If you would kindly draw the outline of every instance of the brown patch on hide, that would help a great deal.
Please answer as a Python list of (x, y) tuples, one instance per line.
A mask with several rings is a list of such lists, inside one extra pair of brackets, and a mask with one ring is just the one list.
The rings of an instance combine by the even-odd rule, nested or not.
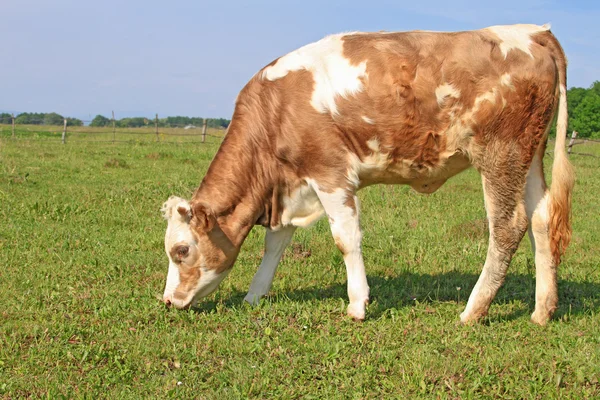
[(264, 210), (256, 222), (257, 225), (261, 225), (267, 228), (274, 228), (280, 226), (281, 208), (281, 201), (280, 188), (278, 184), (275, 184), (272, 190), (272, 194), (265, 199)]
[(346, 199), (344, 203), (345, 206), (351, 209), (352, 209), (352, 214), (356, 216), (357, 210), (357, 206), (353, 191), (348, 190), (346, 195)]
[(182, 300), (186, 300), (190, 292), (195, 288), (199, 281), (201, 276), (201, 272), (200, 268), (190, 267), (182, 264), (179, 268), (179, 273), (180, 283), (175, 291), (173, 295), (175, 299)]
[(527, 228), (528, 224), (523, 204), (521, 203), (516, 209), (513, 218), (509, 220), (504, 219), (501, 217), (492, 216), (494, 227), (492, 234), (494, 238), (497, 247), (500, 252), (512, 256), (517, 249)]
[[(502, 107), (498, 104), (494, 104), (484, 101), (474, 116), (476, 122), (474, 126), (475, 138), (478, 143), (486, 148), (485, 159), (480, 161), (485, 169), (485, 164), (494, 162), (494, 153), (490, 153), (490, 144), (496, 142), (510, 147), (520, 155), (517, 166), (519, 170), (528, 168), (535, 153), (546, 133), (553, 116), (556, 105), (554, 83), (539, 81), (533, 82), (513, 76), (514, 91), (505, 87), (500, 91), (506, 102), (506, 106)], [(495, 102), (501, 102), (501, 98)]]
[(203, 267), (209, 270), (212, 270), (218, 274), (222, 273), (231, 268), (239, 252), (239, 248), (230, 238), (234, 234), (226, 232), (222, 229), (223, 224), (220, 221), (207, 236), (200, 238), (199, 247), (203, 252), (204, 263)]
[(445, 140), (441, 136), (434, 133), (434, 132), (430, 132), (425, 136), (418, 155), (413, 161), (413, 167), (418, 170), (422, 170), (434, 167), (438, 162), (440, 158), (440, 153), (443, 148), (445, 148), (444, 144)]
[(506, 258), (506, 262), (510, 262), (510, 259), (518, 247), (527, 228), (528, 223), (525, 211), (524, 196), (525, 175), (511, 175), (508, 170), (499, 171), (494, 172), (502, 172), (497, 175), (488, 174), (484, 176), (484, 183), (488, 216), (491, 225), (489, 228), (497, 249)]
[(210, 232), (214, 227), (216, 223), (216, 216), (210, 207), (205, 204), (201, 202), (195, 202), (191, 201), (190, 205), (192, 212), (193, 222), (194, 222), (192, 226), (197, 233), (204, 232)]
[(334, 237), (335, 244), (336, 246), (342, 254), (344, 256), (348, 255), (348, 251), (340, 237), (335, 236), (337, 237)]

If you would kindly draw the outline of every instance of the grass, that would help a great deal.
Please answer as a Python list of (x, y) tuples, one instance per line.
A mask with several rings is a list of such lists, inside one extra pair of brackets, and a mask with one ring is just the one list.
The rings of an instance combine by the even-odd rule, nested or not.
[[(528, 322), (534, 305), (535, 271), (527, 237), (514, 258), (507, 280), (482, 324), (462, 327), (457, 321), (483, 264), (486, 252), (487, 236), (480, 179), (472, 169), (456, 177), (431, 196), (418, 195), (405, 187), (373, 187), (360, 191), (365, 259), (372, 297), (365, 322), (357, 323), (344, 316), (347, 303), (345, 269), (325, 219), (309, 230), (298, 230), (279, 267), (270, 296), (254, 309), (242, 301), (260, 259), (264, 230), (258, 227), (250, 233), (234, 269), (218, 291), (190, 312), (166, 309), (156, 298), (165, 285), (167, 261), (163, 248), (164, 223), (158, 209), (171, 193), (189, 197), (203, 176), (219, 143), (187, 143), (188, 136), (170, 144), (134, 140), (127, 144), (70, 140), (62, 146), (59, 137), (30, 134), (12, 141), (3, 130), (0, 143), (0, 397), (9, 398), (304, 398), (600, 398), (600, 288), (599, 159), (572, 155), (578, 178), (574, 196), (574, 240), (559, 271), (560, 304), (555, 319), (544, 328)], [(585, 145), (576, 150), (600, 155), (600, 145)]]

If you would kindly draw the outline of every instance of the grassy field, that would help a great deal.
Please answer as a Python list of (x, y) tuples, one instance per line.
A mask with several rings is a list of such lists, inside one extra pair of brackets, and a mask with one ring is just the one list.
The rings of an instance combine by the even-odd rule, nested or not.
[[(462, 327), (457, 321), (485, 260), (487, 236), (480, 179), (473, 169), (461, 174), (431, 196), (418, 195), (406, 187), (370, 187), (361, 192), (365, 260), (372, 297), (365, 322), (356, 323), (344, 315), (347, 302), (344, 262), (333, 242), (325, 219), (309, 230), (298, 230), (279, 267), (270, 296), (254, 309), (242, 301), (261, 256), (264, 229), (256, 227), (248, 237), (234, 269), (218, 291), (189, 312), (166, 309), (155, 297), (163, 291), (167, 268), (163, 245), (165, 223), (158, 210), (171, 193), (189, 197), (203, 176), (219, 144), (216, 139), (207, 144), (189, 143), (190, 137), (178, 138), (179, 143), (155, 143), (152, 136), (117, 144), (71, 139), (61, 146), (59, 133), (32, 128), (13, 141), (5, 127), (0, 138), (0, 397), (7, 398), (293, 398), (383, 398), (600, 398), (600, 159), (573, 155), (578, 178), (574, 195), (574, 239), (559, 272), (560, 304), (555, 319), (544, 328), (528, 322), (534, 306), (534, 265), (527, 237), (515, 257), (506, 281), (483, 324)], [(575, 150), (600, 155), (600, 146), (582, 145)], [(98, 133), (97, 138), (109, 141), (112, 136)]]

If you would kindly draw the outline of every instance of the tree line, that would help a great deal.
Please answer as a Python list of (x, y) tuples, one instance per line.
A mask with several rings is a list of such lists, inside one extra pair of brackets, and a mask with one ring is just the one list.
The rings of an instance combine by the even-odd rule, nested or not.
[[(204, 118), (195, 117), (176, 116), (158, 119), (158, 127), (179, 127), (192, 126), (201, 127), (204, 122)], [(115, 126), (122, 128), (142, 127), (149, 126), (155, 126), (156, 122), (155, 119), (142, 117), (129, 117), (115, 120)], [(213, 128), (227, 128), (231, 120), (220, 118), (207, 118), (207, 126)], [(105, 127), (112, 126), (113, 120), (101, 115), (97, 115), (89, 125), (93, 127)]]
[[(51, 113), (24, 113), (18, 114), (15, 118), (15, 124), (22, 125), (58, 125), (63, 126), (65, 118), (61, 115), (53, 112)], [(12, 115), (7, 113), (0, 113), (0, 124), (12, 124)], [(83, 121), (79, 119), (67, 117), (67, 126), (83, 126)]]
[[(595, 81), (589, 88), (573, 87), (567, 91), (568, 100), (569, 130), (575, 130), (579, 133), (579, 137), (600, 138), (600, 81)], [(52, 125), (63, 125), (64, 117), (56, 113), (21, 113), (15, 119), (15, 124)], [(181, 127), (191, 125), (199, 127), (203, 125), (204, 119), (196, 117), (175, 116), (158, 119), (158, 127)], [(151, 118), (134, 117), (115, 120), (115, 126), (121, 128), (155, 126), (155, 120)], [(222, 118), (207, 118), (207, 126), (214, 128), (226, 128), (231, 121)], [(112, 126), (112, 120), (101, 115), (97, 115), (89, 126), (102, 127)], [(0, 113), (0, 124), (12, 124), (12, 116), (6, 113)], [(76, 118), (67, 118), (67, 126), (82, 126), (83, 122)], [(551, 134), (555, 135), (555, 125), (551, 130)]]
[[(15, 124), (20, 125), (54, 125), (63, 126), (65, 117), (57, 113), (20, 113), (15, 118)], [(191, 125), (201, 127), (204, 122), (204, 118), (194, 117), (175, 116), (171, 117), (162, 118), (158, 120), (159, 127), (182, 127)], [(143, 117), (129, 117), (115, 120), (115, 126), (121, 128), (155, 126), (155, 120)], [(113, 120), (98, 114), (89, 125), (93, 127), (112, 127), (112, 121)], [(207, 118), (207, 126), (213, 128), (225, 128), (229, 125), (230, 121), (222, 118)], [(0, 113), (0, 124), (12, 124), (12, 115), (8, 113)], [(83, 126), (83, 121), (79, 119), (67, 117), (67, 126)]]

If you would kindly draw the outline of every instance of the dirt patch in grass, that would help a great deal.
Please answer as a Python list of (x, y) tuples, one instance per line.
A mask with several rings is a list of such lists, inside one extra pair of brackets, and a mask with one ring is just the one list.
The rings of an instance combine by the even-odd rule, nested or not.
[(193, 165), (197, 165), (199, 164), (198, 161), (191, 159), (184, 159), (183, 162), (185, 164)]
[(152, 152), (154, 153), (150, 153), (145, 156), (148, 159), (154, 160), (161, 159), (165, 159), (172, 158), (172, 154), (167, 153), (163, 152)]
[(126, 161), (122, 159), (113, 158), (111, 159), (107, 160), (103, 167), (110, 168), (129, 168), (129, 166)]
[(291, 247), (293, 259), (300, 259), (307, 258), (311, 256), (311, 252), (310, 249), (306, 249), (301, 243), (293, 243)]
[(463, 193), (467, 192), (470, 193), (476, 193), (480, 191), (480, 186), (475, 185), (477, 184), (471, 184), (457, 183), (455, 184), (449, 185), (449, 190), (453, 192)]
[(15, 184), (26, 183), (29, 177), (29, 173), (28, 172), (23, 175), (13, 175), (9, 177), (9, 182)]
[(488, 221), (484, 218), (470, 221), (456, 225), (451, 229), (451, 234), (461, 237), (465, 237), (473, 240), (482, 239), (486, 238), (489, 234)]

